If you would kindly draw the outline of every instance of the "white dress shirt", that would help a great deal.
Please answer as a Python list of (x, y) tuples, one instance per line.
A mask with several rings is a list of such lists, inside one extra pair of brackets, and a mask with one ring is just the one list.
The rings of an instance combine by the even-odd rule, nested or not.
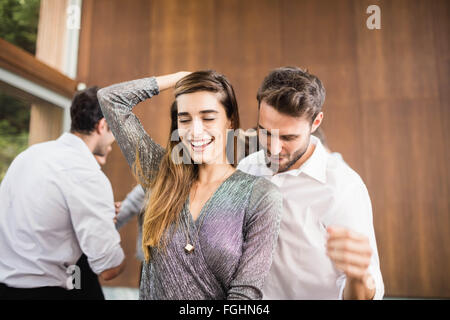
[(76, 264), (82, 253), (86, 254), (90, 266), (96, 274), (117, 266), (124, 260), (124, 254), (120, 244), (120, 236), (115, 227), (113, 220), (115, 213), (113, 194), (110, 183), (86, 144), (77, 136), (70, 133), (65, 133), (56, 140), (32, 146), (17, 156), (10, 166), (0, 186), (0, 282), (12, 287), (25, 288), (48, 286), (57, 286), (70, 289), (72, 284), (68, 282), (71, 269), (67, 267)]
[(342, 299), (346, 278), (344, 273), (336, 269), (330, 258), (326, 254), (327, 226), (342, 226), (368, 236), (373, 251), (369, 271), (375, 281), (376, 288), (375, 299), (381, 299), (384, 294), (384, 286), (381, 273), (373, 225), (371, 202), (365, 185), (359, 175), (340, 159), (332, 156), (324, 148), (318, 138), (311, 136), (311, 143), (315, 144), (315, 149), (312, 155), (300, 168), (273, 175), (272, 171), (266, 166), (263, 151), (253, 153), (239, 163), (238, 168), (247, 173), (265, 177), (279, 187), (284, 197), (284, 205), (277, 247), (271, 268), (263, 289), (264, 299)]

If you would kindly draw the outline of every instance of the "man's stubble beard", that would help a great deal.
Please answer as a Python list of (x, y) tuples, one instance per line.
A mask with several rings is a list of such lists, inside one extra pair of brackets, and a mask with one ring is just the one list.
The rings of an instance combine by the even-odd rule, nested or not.
[(263, 148), (265, 157), (266, 163), (269, 168), (271, 168), (274, 173), (280, 173), (288, 171), (306, 152), (308, 149), (310, 142), (310, 137), (309, 135), (308, 140), (308, 141), (304, 147), (295, 151), (291, 157), (290, 155), (291, 160), (289, 160), (287, 164), (280, 167), (280, 164), (274, 164), (272, 169), (272, 163), (270, 163), (270, 161), (268, 157), (267, 150)]

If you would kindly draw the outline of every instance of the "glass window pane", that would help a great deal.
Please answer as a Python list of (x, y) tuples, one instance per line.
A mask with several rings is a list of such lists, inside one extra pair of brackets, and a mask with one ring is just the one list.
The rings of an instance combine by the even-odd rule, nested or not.
[(10, 164), (17, 155), (28, 147), (30, 112), (30, 103), (12, 96), (8, 95), (4, 92), (0, 90), (0, 182), (2, 181)]
[(36, 48), (36, 42), (40, 5), (40, 0), (0, 0), (0, 37), (9, 42), (25, 50), (34, 55)]

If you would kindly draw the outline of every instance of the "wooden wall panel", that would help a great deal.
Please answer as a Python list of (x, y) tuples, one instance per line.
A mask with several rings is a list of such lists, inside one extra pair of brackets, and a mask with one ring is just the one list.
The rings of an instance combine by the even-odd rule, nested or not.
[[(450, 296), (450, 279), (447, 271), (450, 267), (450, 250), (440, 245), (450, 241), (444, 226), (449, 226), (448, 162), (444, 157), (448, 143), (444, 137), (448, 132), (438, 119), (449, 117), (448, 111), (443, 112), (440, 106), (439, 79), (436, 75), (440, 67), (435, 55), (437, 51), (434, 40), (435, 29), (433, 23), (435, 14), (430, 1), (379, 2), (382, 8), (382, 32), (372, 31), (365, 28), (357, 28), (358, 54), (357, 58), (360, 106), (363, 126), (362, 139), (364, 146), (364, 170), (363, 174), (372, 196), (383, 270), (388, 293), (392, 295), (421, 296)], [(355, 12), (362, 13), (371, 1), (355, 2)], [(361, 23), (365, 17), (361, 14), (355, 14), (355, 23)]]
[(283, 10), (283, 29), (282, 33), (283, 41), (283, 65), (294, 65), (306, 68), (321, 79), (326, 89), (326, 98), (324, 106), (324, 118), (323, 127), (326, 133), (331, 149), (339, 151), (345, 156), (345, 160), (359, 173), (362, 169), (363, 158), (362, 147), (362, 142), (357, 133), (361, 132), (360, 111), (358, 107), (358, 87), (356, 57), (356, 33), (353, 23), (353, 1), (344, 0), (340, 1), (327, 0), (313, 1), (296, 1), (284, 0), (282, 4)]
[[(40, 12), (36, 45), (36, 58), (58, 71), (63, 72), (65, 50), (66, 30), (65, 25), (67, 0), (42, 0), (40, 4)], [(37, 103), (32, 103), (31, 108), (29, 136), (28, 144), (30, 145), (55, 139), (61, 135), (63, 124), (63, 110), (59, 107)], [(51, 87), (50, 88), (66, 96), (69, 92), (74, 92), (74, 86), (69, 79), (65, 79), (58, 75), (52, 78), (57, 78), (61, 81), (60, 85), (54, 86), (51, 80), (43, 84)], [(30, 70), (37, 74), (36, 81), (42, 84), (39, 78), (48, 73), (47, 68), (38, 68), (34, 65), (30, 65)], [(55, 28), (57, 25), (63, 27)]]
[(62, 129), (62, 124), (63, 110), (62, 108), (44, 104), (35, 104), (37, 103), (31, 105), (30, 118), (30, 123), (29, 128), (30, 132), (28, 142), (29, 146), (39, 143), (48, 141), (56, 139), (61, 135)]
[[(270, 69), (283, 65), (294, 65), (305, 67), (322, 79), (327, 91), (324, 126), (331, 149), (343, 153), (344, 159), (363, 177), (372, 198), (376, 233), (387, 296), (450, 297), (450, 259), (448, 227), (450, 223), (449, 186), (449, 64), (449, 2), (445, 0), (426, 1), (418, 0), (376, 1), (381, 9), (382, 30), (366, 29), (367, 8), (374, 1), (366, 0), (279, 0), (235, 0), (155, 1), (84, 0), (79, 59), (79, 80), (89, 84), (102, 86), (135, 78), (184, 70), (215, 69), (225, 74), (234, 85), (240, 105), (241, 124), (243, 128), (253, 127), (256, 121), (256, 91), (263, 78)], [(165, 92), (135, 109), (147, 130), (157, 142), (166, 145), (169, 127), (169, 105), (173, 98), (171, 92)], [(115, 146), (105, 170), (113, 185), (116, 199), (122, 199), (133, 185), (133, 180), (120, 150)], [(138, 277), (138, 265), (133, 259), (135, 243), (135, 225), (129, 225), (121, 233), (124, 247), (130, 259), (125, 273), (109, 284), (136, 286)]]
[(241, 126), (245, 129), (256, 127), (257, 109), (256, 93), (261, 81), (269, 70), (281, 63), (281, 14), (279, 6), (273, 0), (261, 0), (243, 1), (235, 0), (233, 1), (215, 1), (215, 15), (216, 19), (215, 34), (214, 69), (225, 74), (233, 85), (239, 103)]
[[(96, 85), (100, 87), (118, 82), (146, 76), (150, 67), (150, 49), (151, 3), (147, 1), (100, 1), (84, 0), (83, 4), (80, 37), (78, 72), (78, 80), (90, 86)], [(135, 184), (129, 168), (119, 148), (115, 142), (104, 169), (112, 183), (116, 202), (122, 200)], [(137, 227), (136, 219), (134, 219), (121, 230), (122, 246), (127, 257), (127, 266), (121, 276), (108, 282), (107, 285), (117, 285), (137, 287), (139, 276), (139, 264), (134, 257), (136, 245)], [(146, 117), (139, 114), (144, 123), (150, 114)]]
[[(41, 0), (39, 21), (38, 28), (38, 34), (36, 46), (36, 57), (50, 66), (62, 72), (64, 63), (66, 34), (66, 9), (68, 5), (68, 0)], [(57, 28), (54, 26), (61, 26)]]

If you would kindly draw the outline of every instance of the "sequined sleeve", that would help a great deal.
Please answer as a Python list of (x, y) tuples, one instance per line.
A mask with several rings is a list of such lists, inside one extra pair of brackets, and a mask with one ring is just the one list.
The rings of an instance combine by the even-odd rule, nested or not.
[(107, 122), (115, 137), (118, 144), (130, 167), (133, 168), (136, 158), (136, 151), (139, 150), (139, 157), (144, 177), (151, 179), (157, 171), (165, 149), (158, 144), (147, 134), (138, 118), (132, 111), (133, 107), (139, 103), (160, 93), (155, 77), (150, 77), (121, 83), (113, 85), (100, 89), (97, 94), (102, 111)]

